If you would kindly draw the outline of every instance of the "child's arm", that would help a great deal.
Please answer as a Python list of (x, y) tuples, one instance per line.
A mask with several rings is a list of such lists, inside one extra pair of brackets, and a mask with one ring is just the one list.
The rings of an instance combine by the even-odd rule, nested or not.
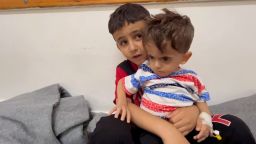
[(201, 132), (195, 136), (194, 135), (194, 139), (195, 139), (199, 142), (200, 142), (207, 138), (212, 132), (212, 122), (211, 113), (206, 102), (197, 102), (196, 104), (199, 109), (200, 113), (196, 127), (196, 130)]
[(208, 106), (206, 102), (196, 102), (196, 106), (197, 106), (200, 112), (201, 114), (201, 112), (205, 112), (209, 114), (210, 116), (211, 114), (211, 113)]
[(116, 105), (112, 110), (110, 113), (115, 113), (115, 118), (118, 118), (120, 114), (121, 116), (120, 120), (124, 121), (126, 117), (127, 123), (130, 123), (130, 111), (128, 110), (126, 94), (124, 88), (123, 82), (124, 78), (122, 78), (122, 79), (118, 81), (117, 90), (117, 96)]
[(128, 106), (131, 113), (131, 118), (132, 122), (136, 124), (137, 126), (150, 132), (158, 136), (162, 139), (164, 144), (187, 144), (189, 143), (181, 133), (171, 124), (167, 121), (155, 116), (154, 116), (147, 112), (143, 110), (137, 106), (131, 103), (128, 103)]
[(138, 88), (139, 90), (141, 87), (140, 79), (139, 78), (143, 71), (144, 70), (138, 69), (138, 71), (134, 74), (122, 78), (117, 82), (116, 93), (116, 105), (112, 111), (111, 110), (112, 114), (114, 111), (115, 115), (115, 118), (118, 118), (120, 114), (121, 116), (121, 118), (120, 118), (122, 121), (126, 119), (129, 124), (130, 120), (130, 113), (127, 106), (127, 95), (132, 95), (138, 92)]

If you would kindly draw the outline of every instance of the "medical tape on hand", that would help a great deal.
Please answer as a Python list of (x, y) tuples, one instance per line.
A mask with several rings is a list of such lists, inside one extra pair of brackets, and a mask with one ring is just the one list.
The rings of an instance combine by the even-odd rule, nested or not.
[(212, 122), (212, 118), (211, 118), (210, 114), (209, 114), (205, 112), (201, 112), (199, 116), (199, 118), (201, 118), (203, 124), (205, 124), (212, 128), (213, 126)]

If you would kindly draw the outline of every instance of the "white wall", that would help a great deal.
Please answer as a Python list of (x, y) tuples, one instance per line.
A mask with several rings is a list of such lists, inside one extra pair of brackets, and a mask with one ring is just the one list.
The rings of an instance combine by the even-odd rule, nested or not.
[[(84, 95), (91, 105), (94, 111), (107, 111), (113, 106), (112, 103), (114, 88), (115, 66), (123, 59), (119, 52), (116, 48), (111, 36), (108, 32), (107, 25), (109, 16), (118, 5), (110, 6), (83, 7), (36, 9), (0, 11), (0, 101), (22, 93), (30, 91), (55, 83), (59, 83), (74, 95)], [(248, 96), (256, 92), (256, 69), (255, 65), (256, 59), (255, 55), (256, 51), (256, 2), (249, 1), (237, 2), (201, 3), (191, 4), (193, 3), (174, 4), (150, 4), (144, 5), (153, 13), (158, 13), (160, 8), (166, 7), (172, 9), (174, 8), (181, 13), (190, 16), (196, 29), (194, 42), (192, 46), (193, 56), (191, 60), (187, 65), (198, 72), (207, 85), (212, 97), (211, 104), (218, 103), (240, 97)]]

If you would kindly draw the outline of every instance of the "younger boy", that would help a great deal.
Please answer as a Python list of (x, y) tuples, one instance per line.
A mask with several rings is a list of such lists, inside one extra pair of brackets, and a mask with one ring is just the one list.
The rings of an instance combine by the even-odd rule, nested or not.
[[(116, 84), (122, 78), (136, 72), (138, 68), (138, 65), (142, 64), (146, 57), (144, 48), (142, 42), (143, 31), (145, 26), (144, 18), (149, 16), (149, 12), (143, 7), (137, 4), (125, 4), (118, 7), (111, 15), (109, 22), (109, 31), (113, 36), (116, 42), (118, 48), (127, 59), (118, 65), (116, 71)], [(102, 117), (98, 123), (94, 131), (91, 135), (90, 140), (90, 144), (160, 144), (162, 143), (161, 139), (154, 135), (133, 125), (119, 120), (110, 115), (106, 117)], [(223, 138), (222, 142), (210, 137), (200, 143), (207, 144), (211, 143), (220, 144), (255, 144), (251, 133), (245, 123), (235, 116), (229, 115), (219, 115), (213, 123), (215, 127), (217, 126)], [(190, 143), (198, 143), (193, 138), (196, 131), (191, 131), (195, 126), (198, 115), (198, 109), (194, 106), (183, 108), (179, 108), (170, 114), (171, 116), (170, 120), (176, 128), (184, 134)], [(140, 116), (145, 113), (137, 106), (128, 104), (131, 113), (134, 115)], [(139, 105), (140, 103), (140, 93), (129, 97), (134, 104)], [(229, 122), (229, 125), (226, 125), (221, 122), (222, 120)]]
[[(191, 70), (181, 68), (181, 65), (186, 63), (188, 61), (192, 54), (189, 50), (194, 34), (194, 27), (187, 16), (182, 16), (177, 13), (172, 12), (167, 9), (163, 9), (165, 13), (156, 15), (148, 19), (143, 42), (148, 56), (147, 60), (140, 66), (136, 73), (121, 79), (118, 84), (117, 94), (118, 94), (116, 107), (128, 107), (126, 94), (131, 95), (137, 93), (139, 89), (143, 89), (144, 91), (141, 102), (140, 107), (153, 115), (168, 119), (170, 111), (174, 111), (178, 107), (184, 107), (193, 105), (195, 102), (200, 111), (197, 127), (200, 129), (200, 133), (194, 139), (204, 139), (212, 133), (212, 123), (209, 109), (205, 101), (209, 101), (209, 95), (204, 86), (195, 72)], [(165, 138), (161, 138), (169, 141), (168, 143), (177, 143), (177, 136), (172, 138), (170, 135)], [(141, 117), (135, 117), (136, 121), (142, 121), (145, 119)], [(129, 120), (129, 113), (126, 113), (121, 116), (128, 114), (127, 120)], [(149, 127), (154, 125), (149, 123)], [(116, 113), (120, 113), (120, 111), (116, 111)], [(139, 126), (139, 124), (135, 123)]]

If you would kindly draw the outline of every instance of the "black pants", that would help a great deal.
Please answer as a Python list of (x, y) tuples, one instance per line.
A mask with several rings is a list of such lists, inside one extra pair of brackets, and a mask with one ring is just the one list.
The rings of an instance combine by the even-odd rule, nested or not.
[[(90, 136), (90, 144), (163, 144), (160, 138), (132, 124), (128, 124), (117, 119), (112, 116), (108, 116), (102, 118), (97, 124), (94, 132)], [(213, 122), (214, 128), (215, 129), (220, 131), (222, 138), (221, 142), (215, 139), (216, 138), (209, 137), (199, 144), (256, 144), (252, 134), (246, 124), (239, 118), (232, 115), (224, 115), (220, 118), (230, 121), (232, 123), (228, 126), (220, 123)], [(199, 132), (193, 131), (186, 136), (188, 141), (192, 144), (198, 144), (194, 139), (193, 141), (193, 136)]]

